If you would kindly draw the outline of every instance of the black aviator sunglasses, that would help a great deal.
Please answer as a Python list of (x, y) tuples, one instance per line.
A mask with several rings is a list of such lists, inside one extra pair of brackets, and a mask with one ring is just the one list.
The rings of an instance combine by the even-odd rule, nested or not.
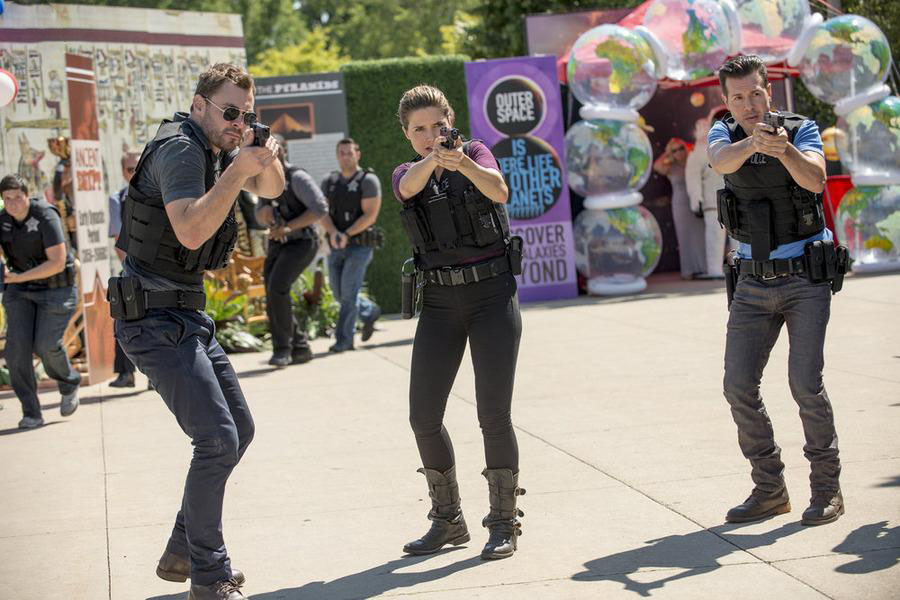
[(257, 114), (251, 111), (242, 111), (236, 107), (232, 106), (223, 108), (216, 104), (208, 96), (202, 96), (205, 100), (222, 112), (224, 120), (231, 122), (243, 115), (243, 121), (247, 126), (251, 126), (257, 122)]

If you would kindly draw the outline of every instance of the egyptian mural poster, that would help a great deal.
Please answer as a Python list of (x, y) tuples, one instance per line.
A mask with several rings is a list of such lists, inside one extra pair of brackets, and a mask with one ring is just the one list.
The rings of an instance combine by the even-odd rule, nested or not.
[(106, 296), (106, 283), (110, 276), (108, 236), (108, 206), (103, 177), (97, 106), (96, 74), (91, 58), (67, 53), (65, 57), (65, 75), (70, 112), (69, 116), (71, 129), (70, 152), (72, 206), (76, 217), (77, 247), (80, 264), (79, 275), (83, 314), (83, 336), (90, 383), (97, 383), (110, 378), (113, 373), (114, 351), (113, 325)]
[(472, 137), (483, 140), (495, 156), (509, 188), (508, 210), (512, 233), (524, 239), (523, 272), (518, 278), (520, 300), (524, 302), (569, 298), (577, 295), (568, 182), (566, 175), (561, 103), (554, 56), (504, 59), (466, 63), (465, 67)]
[(51, 201), (61, 201), (53, 187), (54, 173), (62, 158), (52, 153), (48, 140), (71, 135), (65, 56), (70, 53), (92, 59), (96, 76), (97, 116), (105, 193), (112, 193), (124, 185), (119, 162), (124, 152), (139, 152), (153, 136), (163, 118), (171, 118), (175, 111), (188, 111), (199, 74), (215, 62), (246, 63), (240, 15), (97, 6), (55, 4), (26, 6), (8, 2), (0, 19), (0, 67), (12, 72), (19, 82), (19, 92), (13, 104), (0, 110), (0, 173), (19, 172), (33, 191)]
[(261, 122), (269, 126), (273, 134), (284, 136), (288, 162), (304, 168), (319, 183), (331, 172), (338, 169), (336, 146), (338, 141), (347, 136), (348, 129), (346, 103), (342, 73), (323, 73), (317, 74), (259, 78), (255, 79), (256, 89), (256, 111)]

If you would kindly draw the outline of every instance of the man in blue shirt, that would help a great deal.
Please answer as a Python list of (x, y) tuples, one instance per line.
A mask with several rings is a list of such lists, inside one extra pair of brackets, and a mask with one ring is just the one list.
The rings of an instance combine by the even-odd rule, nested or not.
[(782, 112), (783, 126), (774, 127), (764, 122), (771, 109), (771, 89), (764, 64), (757, 56), (738, 56), (726, 62), (719, 71), (722, 96), (730, 113), (712, 127), (708, 135), (708, 154), (711, 167), (724, 176), (726, 189), (719, 194), (719, 219), (731, 236), (741, 241), (736, 262), (737, 278), (730, 310), (726, 340), (724, 390), (736, 424), (740, 449), (751, 464), (754, 488), (748, 500), (727, 512), (727, 522), (748, 522), (791, 511), (780, 453), (759, 389), (762, 372), (783, 325), (787, 325), (789, 340), (789, 385), (800, 410), (806, 441), (804, 452), (811, 465), (811, 503), (802, 516), (803, 525), (816, 525), (832, 522), (845, 512), (839, 484), (840, 460), (831, 404), (822, 382), (823, 348), (832, 292), (831, 278), (822, 276), (815, 268), (817, 257), (837, 265), (830, 231), (825, 228), (820, 193), (824, 190), (825, 166), (821, 140), (816, 123), (801, 116)]

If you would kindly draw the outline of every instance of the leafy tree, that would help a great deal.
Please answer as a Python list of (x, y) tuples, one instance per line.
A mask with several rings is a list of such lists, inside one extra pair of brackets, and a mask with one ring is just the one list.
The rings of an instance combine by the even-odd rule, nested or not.
[(316, 26), (311, 32), (305, 35), (300, 43), (283, 48), (271, 48), (259, 54), (255, 63), (250, 66), (250, 72), (255, 76), (268, 76), (337, 71), (348, 59), (341, 54), (336, 44), (328, 45), (328, 37), (325, 30), (322, 26)]
[(248, 64), (252, 66), (258, 59), (258, 55), (266, 50), (284, 48), (300, 43), (308, 31), (299, 14), (293, 7), (295, 0), (231, 0), (238, 10), (229, 11), (242, 13), (247, 59)]
[(301, 3), (300, 12), (307, 28), (322, 25), (326, 27), (331, 40), (351, 58), (355, 60), (448, 54), (459, 46), (459, 37), (466, 31), (464, 26), (471, 18), (467, 12), (475, 6), (475, 0), (358, 0), (352, 3), (338, 0), (308, 0)]

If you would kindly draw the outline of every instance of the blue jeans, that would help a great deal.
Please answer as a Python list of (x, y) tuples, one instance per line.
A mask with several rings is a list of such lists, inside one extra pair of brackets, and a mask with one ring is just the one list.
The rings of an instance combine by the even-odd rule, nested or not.
[(376, 318), (381, 313), (377, 312), (380, 308), (375, 303), (366, 296), (358, 295), (357, 300), (358, 319), (363, 322), (367, 322)]
[(115, 321), (115, 336), (125, 352), (141, 372), (147, 376), (183, 430), (191, 439), (194, 450), (185, 485), (182, 503), (167, 548), (173, 553), (190, 558), (192, 583), (206, 585), (231, 577), (230, 563), (222, 535), (222, 509), (226, 481), (253, 438), (254, 424), (234, 370), (214, 335), (214, 322), (203, 312), (176, 309), (151, 309), (144, 318), (132, 321)]
[[(345, 349), (353, 347), (353, 339), (358, 315), (360, 307), (358, 303), (359, 292), (363, 284), (366, 270), (373, 257), (373, 248), (361, 246), (349, 246), (342, 249), (333, 249), (328, 257), (329, 280), (335, 299), (340, 303), (340, 311), (335, 333), (337, 347)], [(369, 301), (368, 306), (362, 307), (370, 316), (375, 307)]]
[(7, 316), (7, 337), (5, 355), (12, 386), (23, 407), (23, 413), (25, 417), (41, 418), (41, 411), (32, 359), (34, 353), (40, 357), (47, 375), (58, 382), (59, 392), (64, 395), (74, 392), (80, 384), (81, 376), (71, 365), (62, 341), (65, 330), (77, 306), (77, 292), (75, 286), (30, 291), (22, 289), (18, 284), (9, 284), (3, 294), (2, 302)]
[(765, 494), (778, 493), (784, 486), (784, 465), (760, 391), (762, 372), (784, 325), (789, 337), (788, 376), (790, 390), (799, 409), (806, 440), (803, 452), (811, 465), (810, 483), (813, 492), (834, 492), (839, 489), (840, 461), (832, 406), (823, 383), (823, 346), (830, 313), (831, 291), (829, 283), (812, 284), (801, 274), (766, 281), (743, 275), (737, 284), (728, 320), (725, 357), (724, 394), (730, 405), (732, 415), (737, 426), (739, 446), (751, 465), (751, 476), (757, 490)]

